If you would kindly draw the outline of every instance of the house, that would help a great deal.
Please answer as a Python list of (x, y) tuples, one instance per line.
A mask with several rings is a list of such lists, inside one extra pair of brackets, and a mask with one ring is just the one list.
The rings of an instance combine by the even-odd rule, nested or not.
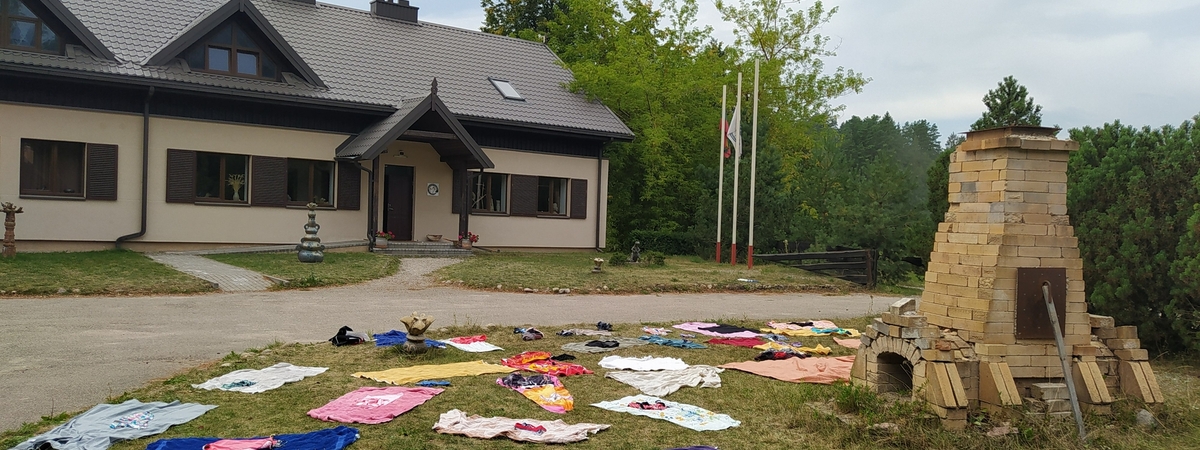
[(468, 231), (482, 236), (479, 245), (514, 248), (592, 249), (604, 246), (608, 166), (602, 151), (611, 142), (632, 140), (632, 132), (606, 107), (564, 87), (573, 77), (544, 44), (418, 21), (418, 8), (403, 0), (374, 0), (370, 12), (307, 0), (0, 0), (0, 199), (23, 207), (16, 230), (21, 251), (82, 250), (118, 246), (146, 250), (296, 243), (302, 235), (309, 202), (316, 202), (324, 242), (365, 240), (377, 230), (392, 231), (398, 240), (423, 240), (427, 234), (453, 238)]

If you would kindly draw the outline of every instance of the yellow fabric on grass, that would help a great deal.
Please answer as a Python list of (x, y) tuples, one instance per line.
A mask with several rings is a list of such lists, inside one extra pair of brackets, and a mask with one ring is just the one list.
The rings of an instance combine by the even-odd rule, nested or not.
[(435, 365), (425, 365), (390, 369), (382, 371), (368, 372), (356, 372), (352, 376), (398, 385), (418, 382), (424, 380), (462, 376), (471, 376), (492, 373), (508, 373), (518, 370), (509, 367), (477, 361)]
[[(800, 329), (797, 329), (760, 328), (763, 333), (776, 334), (797, 337), (804, 337), (827, 336), (834, 334), (829, 332), (823, 333), (817, 333), (808, 328)], [(840, 329), (847, 333), (838, 335), (847, 336), (854, 338), (861, 336), (860, 332), (855, 329)]]
[(819, 344), (815, 347), (796, 347), (789, 345), (776, 342), (769, 342), (760, 345), (754, 346), (755, 349), (776, 351), (785, 350), (793, 350), (810, 354), (829, 355), (831, 352), (831, 348)]

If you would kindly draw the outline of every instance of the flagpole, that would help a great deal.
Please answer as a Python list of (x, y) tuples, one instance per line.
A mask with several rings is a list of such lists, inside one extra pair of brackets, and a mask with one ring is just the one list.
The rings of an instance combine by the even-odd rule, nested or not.
[(740, 121), (740, 112), (742, 75), (739, 71), (738, 78), (738, 92), (735, 110), (736, 113), (732, 119), (738, 123), (730, 125), (738, 131), (734, 144), (735, 172), (733, 179), (734, 186), (733, 199), (732, 228), (730, 250), (731, 265), (736, 265), (736, 245), (738, 202), (738, 180), (740, 165), (741, 144)]
[(716, 246), (715, 259), (717, 263), (721, 263), (722, 239), (722, 234), (721, 230), (722, 222), (723, 198), (723, 187), (726, 129), (726, 106), (727, 86), (722, 85), (722, 100), (719, 144), (719, 154), (718, 154), (720, 165), (718, 195), (718, 203), (716, 233)]
[(758, 103), (759, 85), (759, 61), (756, 57), (755, 62), (754, 97), (753, 101), (752, 130), (752, 154), (750, 184), (749, 225), (747, 255), (748, 269), (753, 269), (754, 222), (755, 214), (755, 187), (757, 136)]

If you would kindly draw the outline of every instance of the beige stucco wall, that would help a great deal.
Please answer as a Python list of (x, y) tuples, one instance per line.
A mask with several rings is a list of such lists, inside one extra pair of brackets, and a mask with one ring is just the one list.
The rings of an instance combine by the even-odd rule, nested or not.
[[(0, 201), (14, 202), (26, 211), (18, 216), (17, 235), (20, 241), (72, 241), (113, 242), (118, 236), (138, 232), (140, 215), (142, 116), (134, 114), (120, 114), (0, 103)], [(300, 242), (307, 217), (305, 209), (214, 205), (170, 204), (165, 202), (166, 172), (166, 150), (170, 148), (212, 152), (332, 160), (333, 151), (346, 135), (178, 119), (152, 117), (150, 123), (150, 146), (148, 192), (148, 230), (146, 235), (131, 242), (159, 242), (217, 244), (279, 244)], [(118, 146), (118, 201), (92, 201), (19, 198), (19, 146), (22, 138), (113, 144)], [(329, 242), (363, 239), (366, 226), (366, 190), (364, 182), (362, 208), (357, 211), (319, 211), (322, 240)]]
[[(117, 237), (138, 231), (140, 215), (142, 116), (136, 115), (0, 103), (0, 201), (14, 202), (26, 210), (18, 217), (17, 236), (27, 250), (95, 249), (109, 246)], [(200, 205), (165, 202), (167, 149), (325, 160), (332, 160), (333, 151), (347, 136), (338, 134), (158, 117), (151, 117), (148, 189), (148, 223), (146, 236), (128, 242), (132, 248), (162, 249), (297, 243), (303, 234), (307, 211), (301, 208), (258, 207), (241, 205)], [(487, 148), (486, 152), (496, 167), (490, 171), (511, 174), (536, 175), (588, 180), (587, 219), (573, 219), (471, 215), (470, 230), (482, 237), (477, 245), (488, 247), (589, 249), (595, 247), (598, 222), (601, 247), (605, 245), (606, 201), (601, 201), (600, 215), (596, 210), (598, 199), (606, 199), (607, 161), (601, 163), (602, 178), (597, 180), (597, 159)], [(118, 145), (118, 201), (110, 201), (20, 198), (20, 140), (24, 138), (110, 144)], [(396, 141), (380, 158), (383, 165), (414, 166), (414, 238), (423, 239), (426, 234), (440, 234), (452, 239), (457, 236), (458, 215), (451, 212), (452, 171), (428, 144)], [(360, 211), (319, 210), (317, 219), (322, 227), (319, 236), (326, 242), (361, 240), (365, 235), (368, 202), (367, 175), (363, 173)], [(426, 195), (427, 183), (440, 183), (440, 196)], [(382, 227), (383, 174), (381, 169), (378, 185)], [(254, 179), (250, 180), (249, 196), (253, 197)]]
[[(591, 158), (553, 155), (489, 148), (483, 149), (496, 167), (488, 172), (548, 176), (588, 180), (588, 210), (586, 219), (572, 219), (479, 215), (470, 215), (470, 230), (481, 236), (477, 245), (488, 247), (516, 247), (595, 248), (597, 218), (600, 225), (600, 246), (605, 246), (606, 201), (601, 201), (601, 214), (596, 214), (597, 194), (601, 200), (607, 198), (606, 188), (597, 179), (597, 159)], [(414, 168), (414, 238), (419, 240), (430, 234), (440, 234), (449, 239), (457, 237), (459, 216), (451, 212), (452, 172), (429, 144), (402, 141), (392, 144), (387, 153), (380, 156), (382, 165), (410, 166)], [(441, 190), (437, 197), (426, 194), (427, 183), (438, 183)], [(603, 180), (607, 181), (608, 161), (602, 161), (601, 173)], [(379, 201), (382, 208), (383, 177), (379, 184)]]

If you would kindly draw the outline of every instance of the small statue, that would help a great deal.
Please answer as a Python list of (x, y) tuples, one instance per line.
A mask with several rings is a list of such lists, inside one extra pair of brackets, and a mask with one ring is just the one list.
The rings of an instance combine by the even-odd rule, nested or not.
[(15, 244), (15, 236), (14, 232), (15, 226), (15, 214), (23, 213), (23, 207), (17, 207), (10, 202), (5, 202), (0, 205), (0, 212), (5, 213), (5, 231), (3, 239), (3, 249), (0, 253), (3, 257), (8, 258), (15, 257), (16, 253)]
[(634, 263), (638, 263), (640, 260), (640, 254), (641, 250), (640, 245), (640, 241), (636, 241), (631, 249), (630, 262)]
[(325, 248), (317, 236), (320, 226), (315, 221), (317, 203), (308, 203), (307, 206), (309, 210), (308, 217), (308, 222), (304, 227), (306, 234), (302, 239), (300, 244), (296, 246), (299, 261), (305, 263), (318, 263), (323, 262), (323, 251)]
[(407, 331), (407, 338), (401, 349), (408, 353), (424, 353), (428, 348), (425, 342), (424, 334), (434, 321), (433, 317), (425, 315), (414, 312), (409, 316), (400, 319)]
[(602, 271), (602, 266), (604, 262), (604, 259), (600, 258), (594, 258), (593, 261), (594, 267), (593, 267), (591, 272), (594, 273), (601, 273)]

